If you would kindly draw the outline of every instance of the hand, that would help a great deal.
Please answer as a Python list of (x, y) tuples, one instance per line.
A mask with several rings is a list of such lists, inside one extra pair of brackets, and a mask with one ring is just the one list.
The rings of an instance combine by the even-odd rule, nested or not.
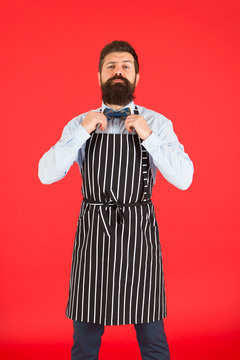
[(125, 121), (125, 126), (128, 131), (130, 132), (134, 131), (131, 129), (134, 128), (141, 139), (144, 140), (152, 133), (152, 131), (149, 127), (144, 117), (140, 115), (134, 114), (128, 116)]
[(87, 130), (89, 134), (96, 129), (97, 125), (99, 124), (101, 125), (99, 127), (102, 132), (106, 127), (107, 125), (107, 119), (105, 115), (103, 113), (94, 111), (89, 111), (82, 122), (81, 125)]

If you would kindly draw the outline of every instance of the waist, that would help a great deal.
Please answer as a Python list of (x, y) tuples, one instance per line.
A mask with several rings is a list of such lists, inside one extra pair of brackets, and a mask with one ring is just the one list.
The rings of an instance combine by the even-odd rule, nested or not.
[(144, 199), (143, 201), (127, 203), (122, 203), (114, 200), (110, 200), (105, 202), (101, 202), (92, 200), (85, 198), (83, 198), (83, 202), (84, 202), (91, 205), (104, 206), (116, 206), (121, 208), (125, 207), (138, 206), (142, 206), (147, 204), (152, 203), (152, 202), (151, 198)]

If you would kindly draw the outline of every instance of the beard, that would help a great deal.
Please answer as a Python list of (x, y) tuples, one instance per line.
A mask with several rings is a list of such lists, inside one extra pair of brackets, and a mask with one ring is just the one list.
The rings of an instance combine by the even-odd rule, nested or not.
[[(102, 98), (102, 99), (105, 104), (110, 104), (124, 106), (130, 102), (135, 98), (134, 94), (136, 83), (136, 76), (133, 84), (129, 82), (129, 80), (125, 78), (120, 75), (116, 76), (113, 77), (109, 79), (104, 83), (103, 84), (101, 80)], [(120, 79), (123, 81), (121, 82), (114, 82), (112, 81), (116, 79)]]

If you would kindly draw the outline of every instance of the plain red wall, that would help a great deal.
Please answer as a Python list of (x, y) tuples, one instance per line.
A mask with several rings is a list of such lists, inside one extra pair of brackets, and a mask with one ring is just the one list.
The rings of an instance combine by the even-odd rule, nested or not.
[[(97, 71), (99, 52), (105, 44), (113, 40), (127, 40), (133, 45), (139, 55), (141, 79), (136, 91), (136, 103), (159, 112), (171, 119), (177, 136), (194, 163), (195, 170), (193, 183), (187, 191), (181, 191), (170, 184), (158, 173), (153, 198), (159, 223), (164, 265), (168, 312), (165, 327), (173, 360), (237, 359), (239, 328), (239, 195), (239, 42), (239, 0), (195, 1), (185, 0), (153, 1), (140, 3), (136, 0), (116, 2), (104, 0), (96, 3), (76, 1), (7, 1), (1, 1), (1, 101), (1, 224), (0, 274), (1, 359), (37, 359), (48, 358), (69, 359), (72, 340), (72, 322), (64, 316), (67, 299), (73, 242), (81, 200), (81, 180), (79, 170), (75, 164), (64, 179), (52, 185), (42, 185), (37, 177), (38, 162), (43, 153), (57, 142), (66, 123), (79, 114), (98, 107), (101, 103), (101, 96), (97, 81)], [(133, 325), (105, 327), (99, 359), (141, 359)]]

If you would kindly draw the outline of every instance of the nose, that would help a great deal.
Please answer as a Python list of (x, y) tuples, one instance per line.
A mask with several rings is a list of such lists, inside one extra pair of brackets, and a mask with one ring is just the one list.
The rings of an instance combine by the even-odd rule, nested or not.
[(122, 74), (120, 69), (115, 71), (115, 75), (122, 75)]
[(122, 75), (122, 70), (121, 65), (122, 64), (116, 63), (115, 68), (115, 75)]

